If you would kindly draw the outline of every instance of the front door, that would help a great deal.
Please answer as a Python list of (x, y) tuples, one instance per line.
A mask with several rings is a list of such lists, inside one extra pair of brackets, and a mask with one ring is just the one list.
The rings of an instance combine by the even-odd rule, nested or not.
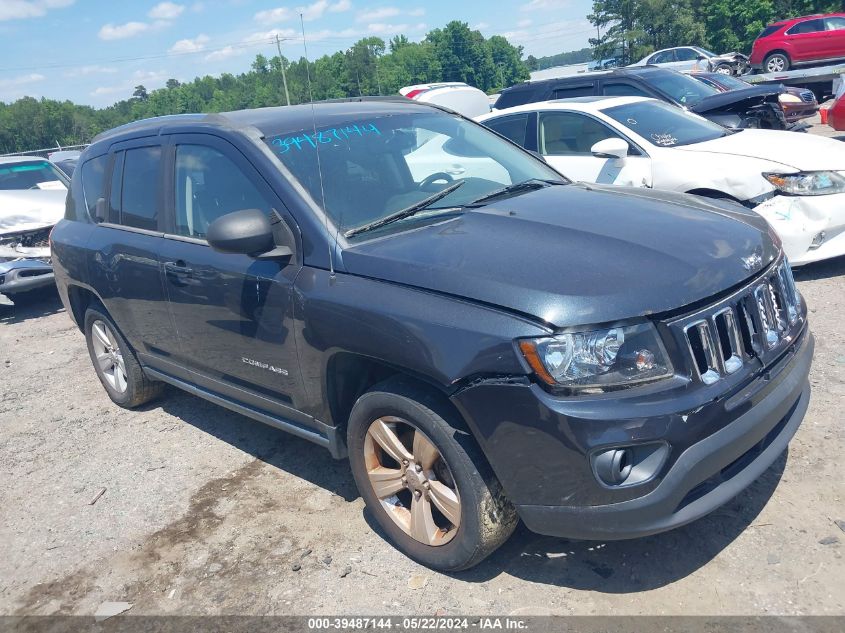
[[(159, 257), (164, 276), (171, 314), (181, 344), (177, 364), (197, 374), (189, 378), (208, 388), (276, 412), (301, 403), (302, 383), (295, 346), (292, 316), (292, 284), (300, 268), (299, 254), (288, 260), (260, 260), (245, 255), (220, 253), (211, 249), (205, 238), (209, 224), (225, 214), (244, 209), (259, 209), (269, 214), (274, 209), (282, 215), (292, 231), (296, 228), (280, 201), (254, 168), (236, 148), (221, 139), (206, 135), (173, 135), (169, 148), (168, 169), (173, 178), (169, 183), (168, 224)], [(261, 405), (265, 402), (283, 407)]]
[(592, 146), (598, 142), (610, 138), (623, 138), (603, 122), (582, 113), (558, 111), (539, 113), (538, 135), (539, 151), (550, 165), (570, 179), (587, 182), (644, 187), (652, 187), (651, 159), (632, 146), (628, 156), (623, 159), (594, 157), (591, 151)]

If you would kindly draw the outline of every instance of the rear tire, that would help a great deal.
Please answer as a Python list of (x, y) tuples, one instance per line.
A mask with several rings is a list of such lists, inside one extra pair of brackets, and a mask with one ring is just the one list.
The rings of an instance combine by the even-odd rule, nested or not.
[(766, 57), (763, 64), (763, 71), (766, 73), (772, 73), (788, 71), (791, 65), (789, 57), (783, 53), (773, 53)]
[(96, 373), (111, 400), (121, 407), (131, 409), (150, 401), (161, 394), (164, 388), (163, 383), (152, 380), (146, 376), (137, 359), (134, 351), (104, 309), (98, 306), (88, 308), (85, 314), (84, 329), (88, 350)]
[(358, 488), (367, 506), (392, 543), (407, 556), (431, 568), (443, 571), (459, 571), (476, 565), (506, 541), (519, 521), (513, 506), (505, 497), (499, 483), (476, 443), (455, 413), (439, 394), (402, 377), (395, 377), (375, 386), (358, 399), (350, 415), (347, 435), (351, 469)]
[(714, 68), (714, 72), (721, 74), (732, 75), (734, 74), (734, 68), (729, 64), (724, 63), (720, 63)]

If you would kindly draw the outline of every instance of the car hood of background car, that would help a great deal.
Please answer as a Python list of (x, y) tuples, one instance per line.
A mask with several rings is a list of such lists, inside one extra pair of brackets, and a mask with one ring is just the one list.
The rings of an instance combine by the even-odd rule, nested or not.
[(700, 114), (711, 113), (719, 111), (736, 111), (754, 106), (767, 101), (777, 102), (783, 86), (777, 85), (775, 86), (756, 86), (745, 89), (723, 92), (706, 97), (689, 107), (690, 111)]
[(670, 311), (708, 298), (737, 285), (759, 270), (742, 261), (754, 253), (760, 254), (764, 266), (778, 255), (764, 219), (731, 203), (708, 202), (689, 196), (631, 188), (578, 185), (544, 188), (413, 229), (400, 230), (344, 249), (342, 263), (349, 273), (420, 288), (499, 306), (537, 318), (554, 326), (596, 324)]
[(0, 191), (0, 236), (38, 229), (53, 226), (64, 216), (67, 190), (34, 190), (6, 190)]
[(748, 157), (778, 163), (790, 168), (801, 171), (845, 170), (845, 145), (840, 141), (808, 134), (784, 131), (748, 129), (709, 141), (674, 148), (685, 151), (717, 153)]

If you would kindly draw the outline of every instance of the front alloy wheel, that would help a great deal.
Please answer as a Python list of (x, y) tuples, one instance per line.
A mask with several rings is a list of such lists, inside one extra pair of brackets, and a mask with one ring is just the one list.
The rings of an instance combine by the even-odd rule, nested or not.
[(408, 535), (420, 543), (432, 546), (440, 546), (452, 540), (460, 525), (461, 515), (460, 497), (448, 464), (430, 439), (404, 419), (392, 416), (377, 418), (369, 427), (364, 444), (364, 453), (367, 475), (375, 493), (388, 516)]

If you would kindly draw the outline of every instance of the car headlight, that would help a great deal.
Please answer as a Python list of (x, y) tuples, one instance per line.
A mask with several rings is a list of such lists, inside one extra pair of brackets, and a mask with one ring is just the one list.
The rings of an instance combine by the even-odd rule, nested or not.
[(815, 171), (790, 174), (764, 173), (763, 176), (781, 193), (791, 195), (825, 195), (845, 192), (845, 178), (840, 173), (831, 171)]
[(778, 98), (780, 103), (802, 103), (802, 99), (795, 95), (787, 93), (781, 93)]
[(567, 387), (577, 391), (598, 392), (625, 387), (642, 382), (655, 380), (672, 374), (672, 366), (655, 328), (651, 323), (636, 324), (589, 331), (561, 333), (550, 337), (519, 340), (518, 345), (527, 362), (540, 380), (553, 387)]

